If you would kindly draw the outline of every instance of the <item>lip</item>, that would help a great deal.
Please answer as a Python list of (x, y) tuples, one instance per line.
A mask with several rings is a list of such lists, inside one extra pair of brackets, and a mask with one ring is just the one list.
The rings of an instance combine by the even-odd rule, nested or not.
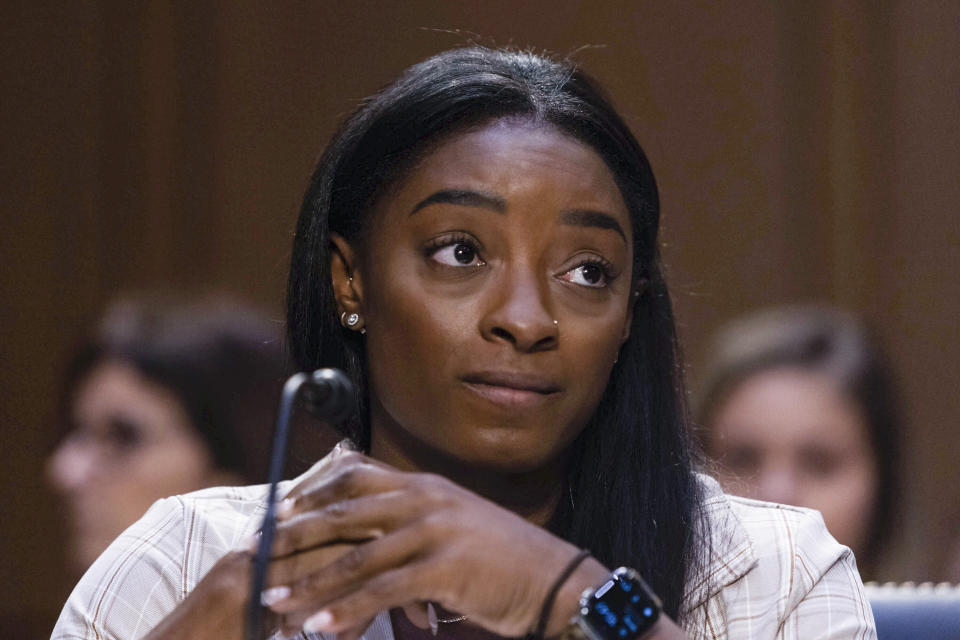
[(557, 383), (548, 378), (534, 374), (504, 371), (473, 372), (460, 377), (470, 391), (495, 404), (512, 408), (524, 408), (538, 406), (548, 401), (563, 389)]

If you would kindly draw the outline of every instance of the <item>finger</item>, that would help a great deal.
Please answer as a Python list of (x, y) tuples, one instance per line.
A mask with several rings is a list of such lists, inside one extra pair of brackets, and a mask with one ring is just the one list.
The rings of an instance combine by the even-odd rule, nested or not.
[[(290, 616), (277, 616), (278, 621), (272, 628), (276, 634), (284, 638), (299, 638), (304, 637), (299, 635), (303, 630), (303, 622), (310, 617), (309, 614), (305, 616), (300, 616), (298, 621), (294, 621)], [(341, 632), (337, 634), (337, 640), (357, 640), (363, 636), (374, 621), (374, 617), (356, 626)]]
[(282, 617), (268, 609), (264, 608), (261, 614), (261, 636), (262, 640), (268, 640), (273, 637), (277, 630), (281, 629), (283, 626), (283, 622)]
[(295, 624), (287, 619), (286, 617), (282, 617), (282, 623), (277, 628), (277, 632), (279, 636), (284, 638), (295, 637), (302, 631), (302, 624)]
[[(315, 612), (329, 602), (357, 588), (366, 589), (368, 584), (382, 575), (393, 572), (407, 564), (422, 551), (422, 539), (415, 527), (409, 527), (390, 535), (355, 546), (322, 568), (308, 573), (298, 579), (286, 582), (273, 582), (275, 575), (271, 574), (271, 585), (281, 587), (275, 593), (284, 596), (269, 604), (270, 608), (278, 613), (289, 614), (299, 611), (305, 613)], [(410, 600), (417, 599), (419, 594), (409, 589), (405, 596)], [(354, 624), (363, 619), (356, 618)]]
[(285, 497), (295, 497), (303, 493), (336, 468), (346, 460), (354, 459), (358, 456), (362, 458), (362, 454), (355, 450), (349, 441), (341, 441), (325, 456), (315, 463), (303, 475), (301, 480), (288, 491)]
[(416, 564), (382, 573), (365, 583), (362, 587), (328, 603), (305, 620), (302, 629), (307, 632), (331, 632), (337, 634), (360, 625), (363, 621), (375, 617), (379, 611), (409, 604), (417, 600), (411, 588), (415, 583), (419, 568)]
[(390, 491), (332, 503), (320, 509), (299, 514), (277, 525), (272, 546), (272, 557), (279, 558), (298, 552), (334, 542), (354, 541), (359, 542), (381, 537), (387, 533), (395, 530), (410, 520), (416, 513), (400, 491)]
[(370, 618), (359, 625), (350, 628), (340, 632), (337, 635), (337, 640), (357, 640), (362, 637), (372, 623), (374, 618)]
[[(337, 633), (337, 640), (357, 640), (363, 636), (374, 621), (374, 617), (358, 625)], [(303, 622), (306, 618), (301, 619), (299, 623), (294, 623), (286, 617), (281, 624), (277, 628), (282, 637), (301, 637), (297, 635), (303, 630)]]
[(278, 520), (287, 520), (300, 513), (321, 508), (329, 504), (343, 500), (399, 488), (404, 484), (405, 474), (371, 460), (359, 454), (350, 453), (339, 459), (330, 471), (310, 485), (304, 487), (294, 495), (289, 495), (279, 504), (277, 512)]
[(340, 543), (327, 545), (281, 559), (271, 561), (269, 565), (262, 600), (264, 605), (269, 606), (273, 601), (288, 597), (289, 592), (283, 589), (307, 576), (320, 570), (329, 565), (340, 557), (354, 549), (358, 545), (351, 543)]

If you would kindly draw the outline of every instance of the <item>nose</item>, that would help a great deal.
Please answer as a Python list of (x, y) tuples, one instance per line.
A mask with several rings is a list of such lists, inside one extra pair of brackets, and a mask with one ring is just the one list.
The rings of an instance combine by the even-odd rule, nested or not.
[(510, 344), (518, 351), (527, 353), (551, 350), (557, 348), (559, 331), (558, 324), (551, 310), (547, 283), (541, 280), (534, 269), (517, 267), (506, 271), (504, 277), (493, 283), (491, 302), (481, 321), (481, 332), (486, 340), (493, 342), (505, 342)]
[(96, 456), (91, 447), (65, 441), (53, 454), (48, 463), (48, 476), (55, 489), (64, 494), (69, 494), (79, 490), (94, 478), (97, 471)]

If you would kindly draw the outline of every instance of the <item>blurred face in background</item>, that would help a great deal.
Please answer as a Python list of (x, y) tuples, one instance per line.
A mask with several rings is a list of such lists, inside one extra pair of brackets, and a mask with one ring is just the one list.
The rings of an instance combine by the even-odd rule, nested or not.
[(70, 529), (70, 557), (75, 569), (83, 570), (128, 526), (141, 517), (153, 502), (163, 497), (188, 492), (228, 480), (227, 475), (214, 469), (206, 446), (194, 429), (182, 404), (171, 391), (145, 377), (129, 364), (109, 360), (95, 366), (80, 382), (73, 394), (71, 408), (72, 430), (48, 461), (48, 480), (64, 500)]
[(856, 554), (864, 548), (877, 497), (877, 469), (865, 421), (859, 408), (823, 373), (788, 367), (759, 372), (742, 381), (718, 405), (709, 424), (709, 454), (720, 463), (720, 481), (729, 493), (768, 501), (813, 508), (820, 511), (830, 532), (842, 543), (851, 547)]

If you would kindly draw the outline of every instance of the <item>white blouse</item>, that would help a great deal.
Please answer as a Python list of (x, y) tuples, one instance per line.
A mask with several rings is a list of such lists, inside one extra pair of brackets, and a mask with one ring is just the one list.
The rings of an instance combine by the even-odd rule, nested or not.
[[(710, 552), (707, 571), (689, 585), (679, 623), (691, 639), (866, 640), (876, 638), (873, 617), (851, 551), (834, 540), (815, 511), (724, 495), (713, 479), (699, 475), (705, 490)], [(240, 546), (259, 528), (266, 508), (267, 486), (213, 488), (157, 501), (144, 517), (119, 536), (83, 576), (66, 603), (52, 635), (52, 640), (135, 640), (144, 636), (176, 607), (225, 553)], [(363, 640), (394, 640), (388, 613), (383, 611), (367, 631)], [(311, 471), (301, 477), (280, 484), (278, 495), (282, 496)], [(331, 640), (322, 634), (300, 635), (296, 638)]]

